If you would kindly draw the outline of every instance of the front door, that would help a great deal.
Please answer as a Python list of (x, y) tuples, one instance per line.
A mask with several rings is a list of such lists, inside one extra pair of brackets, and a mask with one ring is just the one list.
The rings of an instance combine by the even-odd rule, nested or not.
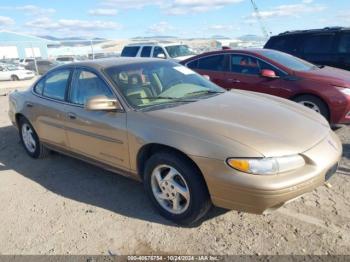
[[(277, 96), (288, 98), (291, 93), (289, 86), (290, 81), (286, 81), (284, 78), (286, 74), (277, 68), (255, 57), (243, 54), (232, 54), (230, 57), (230, 69), (225, 75), (226, 84), (225, 89), (240, 89), (250, 91), (265, 93)], [(279, 78), (274, 79), (262, 77), (260, 71), (264, 69), (273, 70)]]
[(67, 106), (66, 118), (66, 122), (68, 139), (71, 150), (77, 153), (118, 168), (129, 168), (129, 162), (128, 145), (126, 125), (126, 113), (120, 112), (92, 111), (85, 110), (84, 106), (89, 98), (100, 96), (104, 96), (110, 98), (116, 98), (109, 86), (97, 73), (83, 69), (76, 69), (74, 73), (72, 82), (68, 96), (68, 100), (71, 104)]

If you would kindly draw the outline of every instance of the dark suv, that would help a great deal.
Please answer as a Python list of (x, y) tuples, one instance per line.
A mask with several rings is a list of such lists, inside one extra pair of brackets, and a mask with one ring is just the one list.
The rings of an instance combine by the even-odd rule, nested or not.
[(268, 49), (273, 49), (288, 53), (318, 65), (325, 65), (350, 70), (350, 28), (336, 27), (332, 27), (328, 28), (311, 30), (293, 31), (282, 33), (276, 36), (271, 37), (264, 47)]

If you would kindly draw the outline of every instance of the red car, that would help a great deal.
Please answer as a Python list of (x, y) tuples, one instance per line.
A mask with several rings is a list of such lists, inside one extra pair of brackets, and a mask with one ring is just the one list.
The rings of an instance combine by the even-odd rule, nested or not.
[(266, 49), (245, 49), (243, 50), (224, 50), (202, 54), (183, 61), (181, 63), (202, 75), (206, 75), (210, 77), (211, 81), (228, 90), (233, 89), (239, 89), (265, 93), (289, 99), (304, 105), (322, 114), (332, 124), (350, 124), (350, 72), (334, 68), (321, 66), (317, 66), (288, 54), (277, 51)]

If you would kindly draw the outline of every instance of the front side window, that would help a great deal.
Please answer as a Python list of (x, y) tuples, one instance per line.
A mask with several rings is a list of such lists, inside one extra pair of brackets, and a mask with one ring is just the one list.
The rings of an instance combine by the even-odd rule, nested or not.
[(166, 55), (163, 49), (164, 48), (162, 48), (158, 46), (157, 46), (154, 48), (153, 57), (162, 57), (166, 58)]
[(343, 33), (340, 39), (338, 50), (341, 54), (342, 53), (350, 54), (350, 33)]
[(122, 51), (121, 56), (124, 57), (136, 57), (136, 56), (139, 51), (140, 47), (138, 46), (128, 46), (130, 47), (125, 47)]
[(100, 77), (93, 73), (89, 71), (81, 70), (77, 70), (74, 74), (74, 79), (71, 86), (69, 94), (69, 102), (79, 105), (85, 105), (88, 100), (93, 97), (100, 96), (104, 96), (110, 98), (114, 98), (112, 91), (110, 89)]
[(322, 34), (320, 35), (312, 35), (306, 38), (306, 39), (303, 46), (304, 53), (309, 54), (325, 54), (330, 53), (332, 52), (332, 48), (334, 36), (334, 34)]
[(258, 75), (260, 72), (259, 64), (257, 59), (256, 58), (244, 55), (238, 55), (235, 54), (231, 56), (231, 72), (237, 73), (244, 74)]
[(149, 57), (151, 56), (151, 52), (152, 48), (151, 46), (144, 46), (141, 52), (141, 57)]
[(197, 68), (202, 70), (217, 71), (226, 71), (227, 69), (225, 55), (213, 55), (211, 56), (202, 58), (198, 60), (198, 63)]
[(46, 77), (45, 83), (43, 91), (43, 95), (49, 98), (55, 99), (63, 101), (65, 98), (65, 94), (69, 79), (71, 70), (66, 69), (68, 70), (62, 70), (53, 72)]
[(277, 76), (282, 76), (286, 74), (282, 72), (282, 71), (271, 65), (266, 62), (254, 57), (246, 55), (234, 54), (231, 57), (231, 72), (235, 73), (253, 75), (260, 75), (261, 71), (265, 69), (271, 70), (275, 72)]
[(141, 63), (122, 66), (117, 66), (106, 69), (106, 72), (113, 81), (122, 94), (131, 106), (135, 108), (143, 108), (167, 104), (173, 104), (191, 102), (206, 98), (224, 92), (224, 90), (196, 73), (188, 68), (172, 62), (160, 61), (162, 62), (145, 63)]

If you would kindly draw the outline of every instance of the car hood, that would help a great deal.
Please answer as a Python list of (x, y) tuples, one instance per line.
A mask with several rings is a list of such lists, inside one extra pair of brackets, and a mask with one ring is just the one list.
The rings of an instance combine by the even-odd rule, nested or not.
[(311, 110), (296, 103), (276, 97), (251, 92), (239, 91), (233, 91), (195, 102), (165, 109), (150, 111), (148, 113), (153, 119), (157, 118), (164, 127), (170, 127), (177, 132), (190, 132), (194, 135), (207, 140), (214, 139), (218, 137), (224, 137), (254, 149), (266, 157), (290, 155), (305, 152), (325, 138), (330, 132), (329, 125), (323, 117)]
[(324, 81), (329, 83), (332, 85), (343, 87), (347, 87), (350, 88), (350, 72), (348, 71), (336, 68), (330, 67), (325, 66), (325, 67), (318, 69), (306, 72), (296, 72), (294, 73), (298, 76), (303, 77), (320, 81)]
[(190, 55), (188, 56), (180, 56), (172, 59), (175, 60), (173, 61), (180, 62), (186, 60), (193, 57), (195, 55)]

